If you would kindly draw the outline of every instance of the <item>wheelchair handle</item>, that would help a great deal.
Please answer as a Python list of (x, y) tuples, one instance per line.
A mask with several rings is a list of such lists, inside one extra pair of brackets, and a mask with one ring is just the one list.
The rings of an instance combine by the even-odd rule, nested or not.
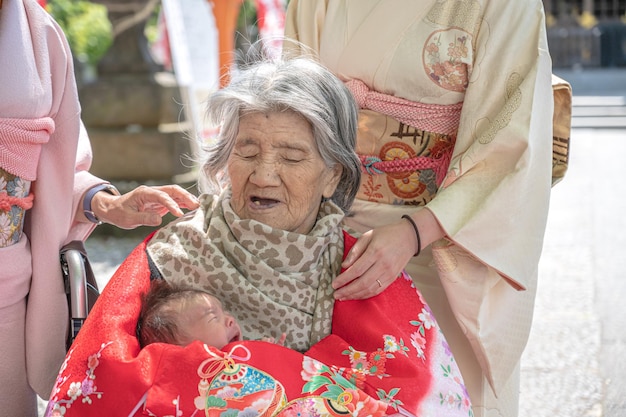
[(71, 302), (71, 309), (70, 313), (72, 319), (84, 319), (87, 317), (88, 309), (87, 286), (87, 281), (83, 257), (80, 251), (71, 249), (64, 254), (66, 264), (70, 298)]

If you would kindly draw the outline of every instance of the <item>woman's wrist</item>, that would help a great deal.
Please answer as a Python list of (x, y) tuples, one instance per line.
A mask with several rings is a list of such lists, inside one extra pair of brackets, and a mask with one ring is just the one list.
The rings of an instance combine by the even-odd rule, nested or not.
[(434, 215), (430, 210), (426, 208), (412, 213), (410, 215), (406, 214), (401, 217), (406, 220), (406, 226), (411, 229), (419, 246), (419, 251), (416, 251), (414, 256), (416, 256), (423, 250), (432, 243), (446, 236), (446, 233)]
[(102, 223), (102, 218), (97, 213), (101, 214), (101, 210), (97, 209), (101, 206), (98, 204), (99, 193), (104, 192), (112, 196), (119, 196), (120, 194), (116, 187), (111, 184), (100, 184), (93, 187), (86, 192), (83, 201), (83, 212), (87, 220), (98, 225)]
[(416, 246), (417, 248), (413, 256), (415, 257), (419, 255), (421, 251), (421, 244), (422, 246), (420, 233), (418, 227), (415, 222), (410, 216), (405, 214), (401, 216), (402, 218), (407, 220), (412, 227), (414, 231), (416, 239)]

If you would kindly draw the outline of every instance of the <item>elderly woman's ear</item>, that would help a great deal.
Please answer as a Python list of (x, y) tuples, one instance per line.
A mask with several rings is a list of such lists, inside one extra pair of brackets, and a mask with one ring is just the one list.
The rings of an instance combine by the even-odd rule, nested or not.
[(329, 199), (333, 196), (342, 177), (343, 169), (340, 164), (336, 164), (327, 171), (328, 178), (326, 180), (326, 184), (324, 188), (323, 193), (324, 198)]

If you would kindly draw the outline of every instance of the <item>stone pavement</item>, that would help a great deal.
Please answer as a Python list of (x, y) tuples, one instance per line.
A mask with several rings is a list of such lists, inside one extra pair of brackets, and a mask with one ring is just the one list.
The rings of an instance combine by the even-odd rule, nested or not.
[[(578, 417), (617, 417), (621, 415), (606, 413), (604, 400), (609, 380), (601, 370), (602, 327), (597, 306), (596, 281), (605, 278), (598, 275), (598, 252), (603, 251), (607, 255), (620, 249), (606, 240), (603, 232), (597, 229), (597, 216), (610, 216), (608, 209), (616, 206), (611, 200), (620, 200), (617, 194), (598, 196), (598, 188), (606, 182), (618, 180), (618, 174), (612, 178), (603, 177), (599, 171), (614, 168), (626, 173), (625, 169), (602, 159), (607, 150), (619, 145), (626, 151), (626, 143), (616, 131), (592, 130), (574, 130), (571, 140), (571, 160), (569, 169), (564, 180), (553, 188), (548, 224), (540, 266), (538, 292), (534, 320), (528, 345), (522, 359), (522, 375), (520, 416), (547, 417), (557, 416)], [(614, 219), (611, 228), (616, 230), (619, 223)], [(608, 157), (613, 159), (619, 154), (617, 150)]]
[[(620, 303), (626, 295), (626, 280), (622, 280), (626, 259), (622, 252), (626, 247), (624, 232), (626, 228), (626, 201), (622, 179), (626, 174), (626, 167), (621, 157), (626, 151), (626, 119), (620, 121), (622, 110), (607, 123), (595, 124), (596, 128), (574, 127), (571, 139), (570, 167), (564, 180), (553, 188), (549, 217), (539, 274), (538, 296), (530, 339), (522, 360), (522, 376), (520, 416), (626, 417), (626, 317)], [(611, 106), (626, 101), (626, 69), (591, 71), (585, 75), (568, 71), (561, 76), (572, 83), (575, 95), (575, 105), (593, 102)], [(594, 122), (586, 121), (575, 106), (573, 126), (594, 126)]]

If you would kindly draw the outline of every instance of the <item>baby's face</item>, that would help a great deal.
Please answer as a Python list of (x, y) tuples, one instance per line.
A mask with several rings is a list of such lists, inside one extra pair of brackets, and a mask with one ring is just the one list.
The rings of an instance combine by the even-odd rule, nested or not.
[(179, 324), (183, 333), (187, 336), (188, 340), (182, 340), (181, 344), (185, 345), (195, 340), (199, 340), (208, 345), (220, 349), (229, 343), (241, 340), (241, 331), (239, 325), (230, 313), (224, 311), (220, 302), (218, 299), (208, 294), (204, 294), (187, 303), (181, 310), (180, 320)]

